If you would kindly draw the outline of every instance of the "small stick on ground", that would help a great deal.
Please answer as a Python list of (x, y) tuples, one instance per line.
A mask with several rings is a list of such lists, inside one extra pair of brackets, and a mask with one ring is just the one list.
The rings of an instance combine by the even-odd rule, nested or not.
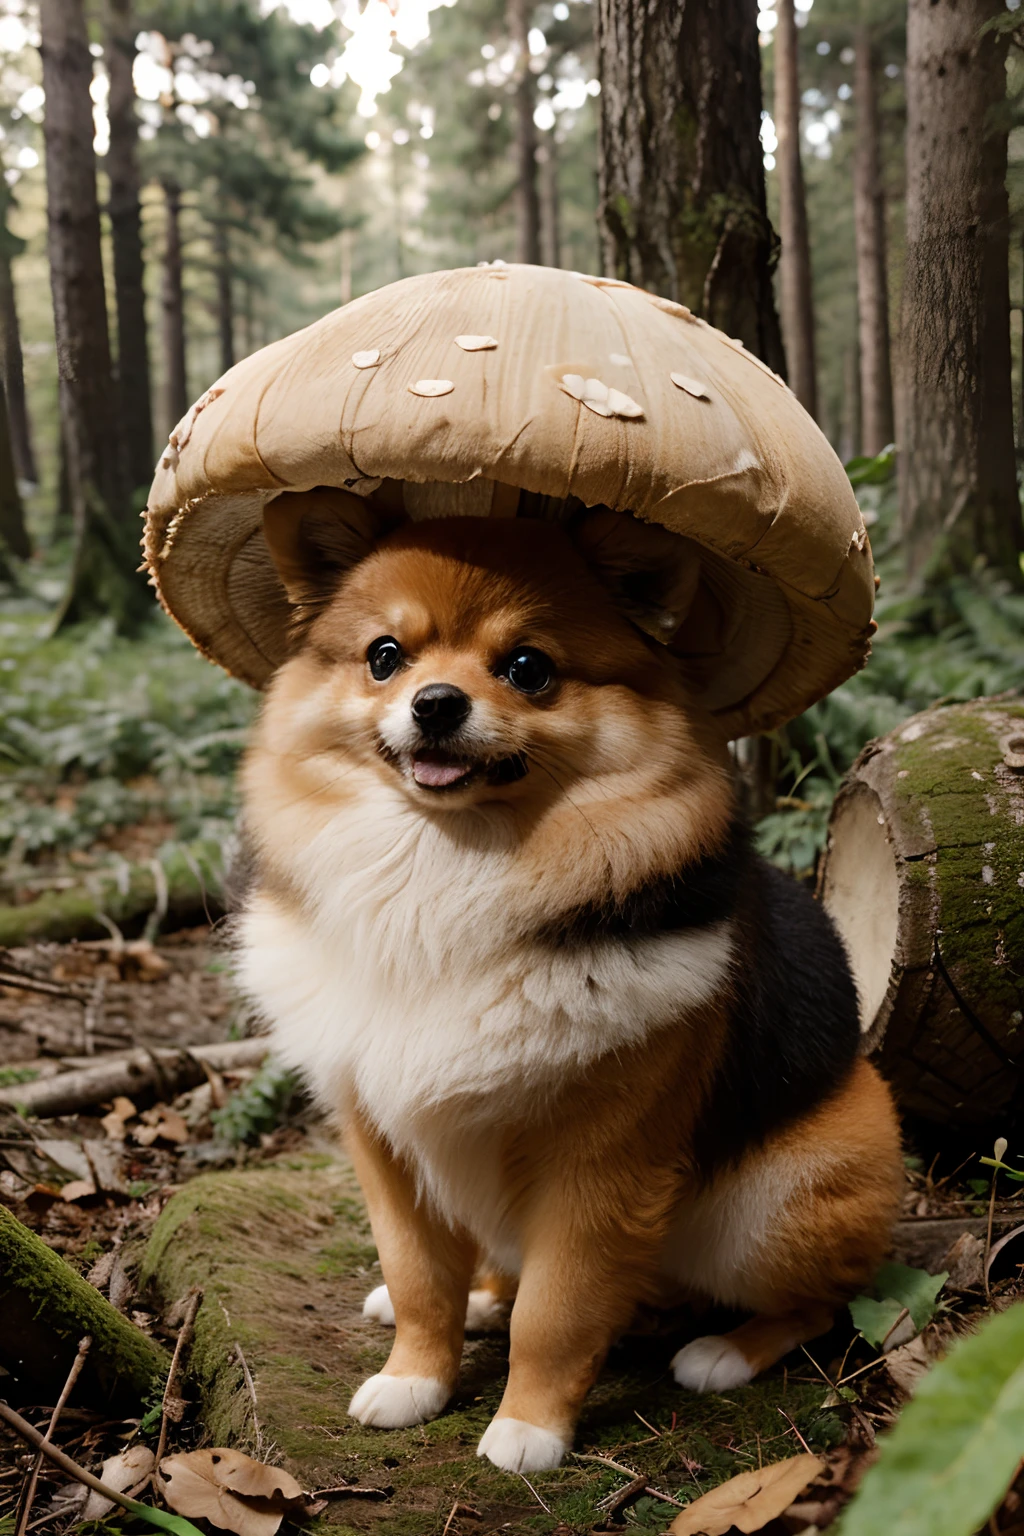
[[(610, 1467), (633, 1481), (640, 1475), (634, 1471), (606, 1457), (592, 1453), (573, 1453), (576, 1459), (595, 1462)], [(677, 1500), (655, 1488), (645, 1481), (645, 1490), (648, 1495), (681, 1509), (686, 1507)]]
[(240, 1344), (236, 1340), (235, 1349), (252, 1403), (253, 1427), (258, 1458), (262, 1456), (262, 1435), (258, 1418), (258, 1402), (253, 1378)]
[(95, 1037), (102, 1023), (107, 981), (105, 976), (100, 975), (96, 978), (83, 1010), (83, 1055), (90, 1056), (95, 1055)]
[(449, 1513), (444, 1527), (442, 1532), (442, 1536), (447, 1536), (457, 1512), (459, 1508), (459, 1499), (456, 1498)]
[(549, 1516), (553, 1513), (530, 1482), (521, 1472), (517, 1474), (526, 1485), (540, 1506)]
[(810, 1456), (814, 1454), (801, 1433), (789, 1415), (779, 1406), (778, 1411), (790, 1426), (793, 1432), (806, 1453)]
[(154, 1475), (157, 1473), (166, 1449), (169, 1416), (168, 1407), (176, 1392), (184, 1352), (191, 1340), (196, 1317), (203, 1298), (202, 1290), (195, 1287), (188, 1301), (177, 1339), (162, 1399), (162, 1409), (160, 1430), (154, 1464)]
[[(54, 1408), (44, 1438), (47, 1443), (51, 1439), (68, 1398), (80, 1374), (92, 1343), (91, 1335), (85, 1335), (81, 1339), (62, 1391)], [(45, 1451), (40, 1447), (30, 1471), (20, 1502), (14, 1536), (25, 1536), (34, 1500)]]

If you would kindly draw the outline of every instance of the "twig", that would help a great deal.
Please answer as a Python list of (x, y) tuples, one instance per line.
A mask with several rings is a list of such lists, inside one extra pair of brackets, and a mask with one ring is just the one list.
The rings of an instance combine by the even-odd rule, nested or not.
[(57, 1448), (46, 1437), (6, 1404), (0, 1400), (0, 1419), (31, 1445), (75, 1480), (133, 1513), (137, 1512), (141, 1506), (124, 1494), (104, 1483)]
[(235, 1348), (252, 1404), (253, 1426), (258, 1456), (262, 1455), (262, 1435), (258, 1418), (258, 1402), (253, 1378), (240, 1344), (236, 1341)]
[(634, 1410), (634, 1413), (638, 1420), (654, 1434), (656, 1438), (661, 1438), (662, 1432), (655, 1429), (653, 1425), (648, 1422), (638, 1411)]
[(95, 981), (83, 1011), (83, 1055), (90, 1056), (95, 1055), (95, 1037), (102, 1019), (107, 980), (105, 976), (96, 976)]
[(459, 1498), (455, 1499), (442, 1532), (442, 1536), (447, 1536), (459, 1506)]
[[(62, 1411), (83, 1367), (92, 1342), (91, 1336), (86, 1334), (81, 1339), (65, 1383), (51, 1416), (44, 1440), (48, 1443), (55, 1430)], [(30, 1471), (20, 1503), (14, 1536), (25, 1536), (36, 1492), (38, 1480), (45, 1452), (40, 1448)]]
[(168, 1429), (168, 1407), (174, 1395), (181, 1369), (181, 1363), (184, 1352), (191, 1339), (198, 1310), (203, 1298), (203, 1291), (196, 1287), (190, 1296), (178, 1334), (161, 1404), (161, 1423), (154, 1463), (154, 1472), (158, 1469), (165, 1453)]
[(39, 993), (77, 1002), (84, 1000), (81, 992), (72, 990), (59, 984), (19, 973), (12, 973), (0, 968), (0, 987)]
[(804, 1450), (809, 1455), (813, 1455), (808, 1444), (791, 1418), (780, 1406), (777, 1411), (786, 1419)]
[[(573, 1453), (576, 1458), (602, 1464), (618, 1472), (633, 1481), (640, 1475), (633, 1469), (628, 1468), (606, 1457), (592, 1453)], [(681, 1509), (686, 1507), (677, 1500), (646, 1483), (646, 1491), (650, 1496), (673, 1505)]]
[(523, 1473), (517, 1473), (535, 1498), (540, 1506), (549, 1516), (553, 1513), (550, 1509), (537, 1492), (537, 1491)]

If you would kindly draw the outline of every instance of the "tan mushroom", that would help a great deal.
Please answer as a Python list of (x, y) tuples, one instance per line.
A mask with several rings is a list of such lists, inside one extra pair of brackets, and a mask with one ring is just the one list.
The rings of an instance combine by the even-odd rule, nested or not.
[[(686, 597), (645, 625), (676, 654), (699, 696), (730, 737), (770, 728), (800, 711), (860, 668), (868, 653), (874, 585), (870, 548), (861, 515), (841, 465), (821, 433), (781, 381), (740, 346), (672, 302), (620, 282), (587, 279), (556, 269), (509, 265), (500, 284), (480, 281), (496, 268), (470, 268), (410, 278), (371, 293), (244, 360), (217, 382), (222, 392), (193, 417), (188, 440), (161, 460), (148, 504), (145, 545), (147, 565), (162, 602), (205, 654), (259, 688), (288, 653), (288, 603), (262, 536), (264, 508), (274, 502), (274, 517), (301, 517), (314, 489), (328, 487), (370, 515), (573, 516), (583, 505), (629, 512), (686, 540), (692, 576), (673, 589)], [(607, 377), (613, 355), (631, 360), (628, 396)], [(481, 354), (452, 345), (453, 337), (504, 338)], [(352, 366), (372, 336), (382, 360), (372, 367)]]

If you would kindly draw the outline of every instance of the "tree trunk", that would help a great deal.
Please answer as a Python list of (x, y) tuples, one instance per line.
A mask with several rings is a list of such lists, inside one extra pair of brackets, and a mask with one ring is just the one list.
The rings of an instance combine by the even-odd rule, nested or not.
[(855, 82), (856, 132), (854, 178), (854, 198), (860, 362), (861, 432), (864, 454), (877, 455), (894, 440), (893, 397), (891, 378), (885, 198), (882, 179), (877, 89), (879, 63), (870, 27), (864, 22), (857, 28), (855, 50)]
[(153, 473), (154, 453), (148, 336), (146, 320), (139, 175), (137, 161), (138, 128), (134, 107), (133, 64), (136, 50), (130, 0), (108, 0), (105, 54), (109, 79), (110, 146), (106, 159), (117, 315), (119, 395), (123, 435), (131, 486), (148, 486)]
[(170, 179), (163, 182), (166, 218), (162, 274), (162, 331), (164, 362), (164, 425), (168, 434), (186, 413), (188, 406), (182, 248), (180, 226), (181, 188)]
[(760, 131), (762, 98), (755, 0), (596, 0), (595, 14), (600, 94), (599, 217), (604, 271), (677, 300), (736, 338), (781, 373), (786, 366), (770, 277), (777, 243), (767, 216)]
[(1024, 701), (984, 699), (924, 712), (864, 749), (835, 802), (821, 877), (822, 896), (845, 941), (858, 987), (866, 1048), (879, 1051), (880, 1064), (906, 1111), (941, 1124), (992, 1128), (1008, 1135), (1024, 1126), (1024, 912), (1020, 883), (1024, 869)]
[(234, 320), (231, 256), (228, 230), (224, 221), (218, 221), (214, 227), (214, 240), (218, 327), (221, 374), (226, 372), (235, 364)]
[(48, 249), (63, 423), (67, 444), (75, 545), (70, 582), (56, 621), (58, 626), (102, 615), (113, 615), (121, 628), (131, 628), (151, 607), (144, 580), (136, 574), (138, 529), (130, 508), (121, 454), (107, 320), (93, 146), (92, 61), (81, 0), (41, 0), (39, 16), (46, 111), (44, 123), (47, 191)]
[(856, 338), (843, 356), (843, 402), (840, 426), (840, 456), (844, 463), (861, 454), (863, 437), (861, 407), (862, 403), (861, 376), (859, 361), (859, 348)]
[(796, 24), (794, 0), (777, 0), (777, 25), (774, 32), (775, 68), (774, 114), (778, 146), (776, 151), (780, 204), (781, 255), (779, 265), (782, 326), (790, 385), (802, 405), (813, 416), (817, 417), (817, 387), (812, 278), (805, 189), (802, 169), (800, 135), (800, 94)]
[(552, 267), (561, 267), (561, 225), (557, 146), (553, 130), (545, 134), (545, 141), (539, 152), (541, 192), (541, 255), (543, 264)]
[(24, 519), (23, 509), (16, 476), (7, 406), (2, 382), (0, 378), (0, 554), (12, 554), (22, 559), (30, 557), (32, 549)]
[(981, 28), (1004, 13), (1002, 0), (910, 0), (908, 16), (906, 249), (901, 320), (898, 433), (901, 530), (908, 573), (919, 588), (971, 569), (979, 557), (1019, 584), (1024, 532), (1016, 487), (1010, 365), (1008, 271), (1007, 130), (992, 118), (1005, 96), (1006, 37)]
[(540, 204), (537, 181), (537, 132), (533, 116), (536, 104), (535, 78), (530, 68), (530, 54), (528, 40), (530, 9), (529, 0), (507, 0), (507, 25), (517, 52), (515, 87), (517, 188), (516, 193), (517, 240), (517, 262), (541, 264), (540, 229)]
[(0, 375), (6, 396), (12, 448), (17, 478), (22, 481), (34, 485), (38, 483), (38, 473), (32, 445), (24, 382), (23, 357), (12, 266), (12, 260), (24, 247), (24, 242), (12, 235), (7, 226), (6, 213), (10, 200), (8, 193), (4, 206), (4, 216), (0, 226)]

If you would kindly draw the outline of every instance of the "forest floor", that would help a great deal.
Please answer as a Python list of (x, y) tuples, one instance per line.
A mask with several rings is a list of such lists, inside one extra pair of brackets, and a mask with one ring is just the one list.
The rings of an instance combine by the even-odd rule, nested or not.
[[(768, 1532), (824, 1530), (833, 1519), (920, 1375), (954, 1335), (1024, 1293), (1011, 1245), (997, 1257), (988, 1301), (980, 1268), (989, 1206), (975, 1157), (947, 1178), (910, 1160), (896, 1258), (932, 1275), (950, 1271), (922, 1332), (904, 1326), (905, 1342), (883, 1354), (843, 1318), (832, 1332), (746, 1388), (703, 1399), (681, 1391), (670, 1378), (669, 1360), (686, 1338), (729, 1325), (727, 1316), (647, 1315), (615, 1349), (585, 1408), (573, 1453), (559, 1471), (524, 1478), (500, 1473), (475, 1457), (475, 1444), (499, 1401), (507, 1359), (507, 1334), (468, 1338), (461, 1384), (451, 1407), (432, 1424), (392, 1433), (366, 1429), (345, 1415), (350, 1393), (387, 1358), (388, 1332), (361, 1314), (362, 1299), (382, 1279), (358, 1187), (326, 1128), (297, 1100), (290, 1106), (249, 1067), (160, 1102), (159, 1092), (84, 1106), (79, 1114), (27, 1120), (8, 1108), (0, 1119), (0, 1201), (146, 1331), (173, 1344), (183, 1300), (194, 1286), (205, 1292), (184, 1389), (188, 1409), (171, 1430), (171, 1451), (229, 1445), (291, 1471), (313, 1493), (330, 1490), (316, 1521), (338, 1531), (444, 1536), (501, 1530), (517, 1533), (662, 1532), (685, 1504), (737, 1474), (809, 1450), (824, 1456), (827, 1470)], [(245, 1023), (226, 976), (224, 955), (205, 927), (169, 935), (155, 944), (50, 944), (1, 957), (44, 984), (79, 988), (74, 998), (0, 987), (0, 1085), (13, 1086), (114, 1056), (128, 1044), (196, 1046), (243, 1032)], [(154, 1414), (114, 1419), (102, 1403), (71, 1397), (55, 1441), (93, 1472), (126, 1445), (156, 1439)], [(44, 1467), (29, 1529), (86, 1536), (80, 1492), (64, 1473)], [(0, 1530), (9, 1531), (30, 1457), (10, 1435), (0, 1437)], [(5, 1395), (36, 1425), (45, 1425), (52, 1407), (15, 1376), (2, 1383)], [(995, 1238), (1024, 1221), (1024, 1195), (996, 1202)], [(1017, 1530), (1024, 1485), (1008, 1495), (997, 1530)], [(99, 982), (103, 1007), (87, 1038), (82, 1021)]]

